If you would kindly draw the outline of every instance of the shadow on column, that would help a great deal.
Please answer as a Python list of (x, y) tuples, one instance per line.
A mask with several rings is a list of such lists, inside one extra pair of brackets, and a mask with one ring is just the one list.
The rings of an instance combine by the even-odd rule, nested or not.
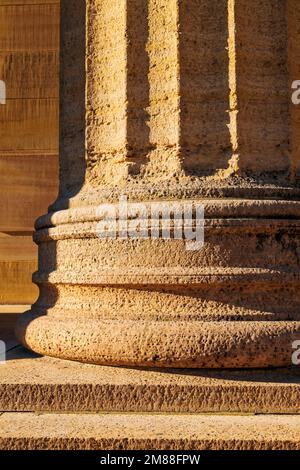
[[(59, 209), (67, 209), (69, 205), (68, 198), (75, 196), (81, 189), (85, 181), (86, 169), (86, 147), (85, 142), (86, 118), (86, 0), (61, 0), (60, 46), (60, 63), (64, 62), (64, 66), (60, 68), (60, 115), (59, 170), (60, 174), (59, 183), (59, 192), (57, 200), (49, 208), (49, 214), (43, 228), (36, 233), (43, 233), (43, 240), (47, 239), (51, 225), (51, 213), (59, 205)], [(34, 320), (35, 316), (45, 315), (56, 303), (59, 295), (57, 287), (49, 281), (49, 275), (57, 270), (57, 243), (54, 239), (47, 242), (43, 241), (39, 246), (38, 265), (38, 271), (33, 274), (33, 281), (38, 285), (40, 292), (38, 299), (28, 313), (21, 315), (16, 330), (19, 338), (24, 341), (28, 325)]]
[(59, 197), (71, 197), (78, 193), (85, 181), (86, 165), (85, 155), (86, 99), (86, 0), (61, 0), (60, 52), (60, 63), (65, 65), (60, 70), (60, 184)]
[(148, 1), (134, 0), (127, 0), (127, 32), (128, 36), (127, 51), (127, 157), (134, 163), (130, 170), (131, 174), (139, 173), (142, 164), (146, 164), (148, 160), (147, 156), (150, 146), (150, 130), (147, 122), (150, 114), (146, 111), (149, 106), (149, 57), (147, 51), (147, 45), (149, 33), (148, 22)]
[(238, 113), (239, 166), (244, 174), (251, 177), (255, 180), (261, 180), (284, 184), (289, 171), (289, 106), (290, 98), (289, 93), (287, 54), (288, 50), (287, 23), (287, 2), (280, 0), (253, 0), (249, 2), (245, 0), (239, 0), (235, 5), (236, 39), (237, 48), (236, 55), (237, 81)]
[(181, 116), (180, 143), (184, 167), (187, 174), (199, 176), (214, 173), (216, 169), (226, 168), (231, 154), (231, 144), (228, 126), (229, 120), (228, 51), (228, 23), (227, 0), (190, 0), (186, 2), (179, 2), (179, 11), (180, 33), (179, 39)]

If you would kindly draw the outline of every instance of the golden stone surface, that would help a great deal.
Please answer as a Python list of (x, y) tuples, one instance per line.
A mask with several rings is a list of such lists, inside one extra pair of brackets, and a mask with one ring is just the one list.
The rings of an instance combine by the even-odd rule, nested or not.
[[(300, 78), (300, 2), (295, 0), (61, 0), (60, 165), (59, 195), (46, 214), (37, 220), (34, 238), (39, 248), (39, 267), (33, 278), (40, 289), (39, 300), (19, 320), (16, 331), (23, 344), (43, 357), (17, 346), (10, 324), (15, 315), (5, 315), (3, 336), (7, 343), (7, 363), (0, 368), (0, 448), (105, 449), (299, 449), (299, 368), (291, 367), (292, 341), (300, 337), (299, 298), (299, 255), (300, 203), (299, 170), (300, 107), (291, 102), (291, 83)], [(15, 60), (29, 86), (22, 97), (18, 80), (13, 88), (15, 101), (28, 99), (29, 91), (40, 90), (28, 104), (28, 127), (24, 139), (15, 139), (18, 153), (24, 141), (25, 150), (14, 168), (5, 149), (2, 161), (6, 182), (7, 200), (15, 198), (17, 184), (32, 202), (22, 214), (18, 201), (13, 212), (3, 211), (10, 235), (0, 238), (0, 252), (10, 250), (9, 264), (18, 258), (11, 228), (28, 230), (35, 210), (53, 188), (53, 157), (54, 127), (52, 80), (57, 62), (57, 51), (49, 50), (58, 18), (57, 1), (31, 1), (30, 14), (37, 25), (36, 7), (47, 23), (33, 34), (35, 44), (42, 44), (52, 71), (45, 77), (45, 56), (38, 53)], [(185, 240), (101, 240), (97, 235), (100, 202), (115, 204), (124, 193), (132, 201), (145, 203), (173, 201), (203, 203), (205, 210), (205, 245), (199, 251), (186, 251)], [(7, 45), (2, 59), (9, 77), (9, 47), (21, 40), (4, 26), (0, 38)], [(30, 194), (27, 161), (39, 189), (37, 195)], [(31, 132), (37, 108), (41, 114), (34, 147)], [(50, 133), (44, 133), (44, 105), (53, 125)], [(22, 255), (29, 263), (34, 255), (27, 239)], [(32, 162), (39, 154), (48, 168), (40, 172)], [(30, 63), (37, 63), (36, 86), (31, 83)], [(7, 9), (7, 18), (24, 4), (17, 0)], [(4, 146), (9, 140), (10, 124), (5, 122)], [(33, 38), (25, 35), (22, 44), (28, 48)]]

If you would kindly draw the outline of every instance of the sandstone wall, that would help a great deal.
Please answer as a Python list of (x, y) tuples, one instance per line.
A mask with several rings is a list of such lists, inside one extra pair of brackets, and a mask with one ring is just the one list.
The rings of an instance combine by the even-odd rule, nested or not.
[(37, 297), (37, 288), (31, 282), (32, 272), (36, 269), (37, 259), (36, 248), (31, 239), (34, 221), (39, 215), (46, 211), (47, 207), (55, 198), (57, 193), (58, 169), (58, 82), (59, 44), (59, 0), (0, 0), (0, 79), (6, 83), (6, 105), (0, 105), (0, 185), (1, 189), (0, 210), (0, 304), (30, 303)]

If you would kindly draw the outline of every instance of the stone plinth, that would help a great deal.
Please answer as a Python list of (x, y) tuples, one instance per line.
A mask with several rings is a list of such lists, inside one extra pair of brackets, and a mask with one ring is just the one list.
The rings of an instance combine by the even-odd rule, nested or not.
[[(0, 449), (101, 449), (105, 450), (118, 449), (181, 449), (202, 450), (223, 449), (257, 449), (299, 449), (300, 435), (300, 422), (299, 411), (300, 377), (298, 368), (263, 370), (201, 370), (149, 369), (101, 366), (39, 356), (19, 346), (14, 346), (8, 342), (7, 363), (0, 366)], [(0, 316), (1, 338), (7, 342), (11, 337), (14, 314), (10, 313), (10, 323)]]
[[(37, 221), (35, 239), (39, 246), (39, 268), (33, 277), (40, 289), (40, 298), (18, 323), (17, 334), (24, 345), (40, 354), (98, 364), (191, 368), (250, 368), (291, 365), (292, 342), (300, 337), (299, 294), (300, 281), (299, 256), (300, 204), (297, 111), (291, 104), (289, 83), (294, 79), (297, 50), (295, 37), (299, 37), (300, 10), (296, 1), (268, 0), (217, 1), (137, 0), (63, 0), (61, 11), (61, 67), (60, 194), (48, 213)], [(98, 208), (101, 203), (117, 204), (121, 195), (126, 195), (129, 202), (186, 202), (205, 205), (205, 244), (200, 250), (187, 251), (184, 239), (123, 239), (117, 230), (117, 239), (100, 239), (97, 229), (100, 218)], [(190, 223), (196, 222), (192, 213)], [(135, 218), (142, 223), (142, 215)]]

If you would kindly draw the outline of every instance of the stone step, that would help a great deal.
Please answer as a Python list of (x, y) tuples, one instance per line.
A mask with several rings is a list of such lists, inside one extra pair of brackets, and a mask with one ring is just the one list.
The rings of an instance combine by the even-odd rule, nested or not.
[(300, 450), (300, 416), (275, 415), (261, 416), (250, 416), (187, 414), (159, 414), (155, 413), (147, 414), (113, 413), (91, 414), (5, 413), (0, 416), (0, 448), (4, 450), (18, 449), (40, 449), (107, 450), (152, 449), (219, 450)]
[[(188, 370), (154, 369), (146, 370), (134, 368), (99, 366), (40, 356), (11, 343), (12, 350), (8, 347), (6, 364), (0, 365), (0, 449), (200, 449), (300, 449), (300, 371), (298, 367), (274, 370)], [(11, 313), (0, 317), (3, 339), (12, 340), (15, 315)]]
[(144, 370), (136, 368), (112, 367), (86, 364), (36, 355), (20, 346), (8, 351), (6, 364), (0, 365), (0, 411), (36, 411), (75, 412), (84, 411), (93, 412), (97, 411), (132, 412), (186, 412), (197, 413), (210, 412), (259, 413), (298, 413), (300, 409), (300, 369), (296, 367), (292, 368), (273, 370), (188, 370), (156, 369)]

